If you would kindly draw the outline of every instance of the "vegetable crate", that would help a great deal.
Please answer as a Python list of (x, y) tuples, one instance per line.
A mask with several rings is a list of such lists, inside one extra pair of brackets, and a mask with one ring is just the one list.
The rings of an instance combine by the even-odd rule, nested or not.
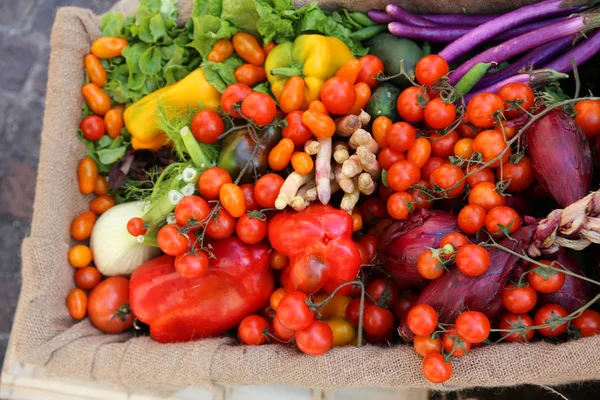
[[(75, 216), (87, 209), (89, 200), (77, 190), (76, 165), (86, 152), (84, 146), (73, 133), (77, 131), (80, 122), (82, 105), (80, 90), (85, 75), (80, 62), (90, 50), (90, 43), (100, 36), (100, 18), (87, 9), (64, 8), (58, 11), (51, 39), (52, 50), (50, 60), (48, 91), (42, 135), (42, 146), (31, 235), (22, 243), (23, 283), (12, 339), (17, 360), (43, 367), (46, 375), (109, 382), (129, 388), (168, 393), (189, 386), (286, 384), (307, 387), (338, 388), (374, 386), (451, 390), (475, 386), (488, 387), (526, 384), (555, 385), (600, 378), (600, 358), (596, 349), (600, 347), (600, 335), (557, 345), (546, 342), (527, 344), (512, 343), (474, 349), (470, 355), (454, 361), (454, 375), (445, 385), (436, 385), (423, 378), (420, 357), (407, 345), (388, 347), (371, 346), (335, 348), (320, 357), (310, 357), (282, 345), (238, 346), (232, 338), (216, 338), (178, 344), (160, 344), (147, 337), (135, 337), (130, 334), (103, 335), (87, 320), (74, 322), (63, 303), (73, 285), (72, 272), (66, 256), (72, 243), (67, 227)], [(460, 12), (465, 7), (474, 12), (504, 11), (533, 1), (507, 0), (488, 2), (473, 0), (446, 2), (428, 1), (401, 1), (407, 9), (419, 12)], [(361, 9), (384, 8), (386, 2), (321, 1), (323, 7), (342, 6)], [(187, 21), (193, 8), (192, 0), (180, 0), (180, 21)]]

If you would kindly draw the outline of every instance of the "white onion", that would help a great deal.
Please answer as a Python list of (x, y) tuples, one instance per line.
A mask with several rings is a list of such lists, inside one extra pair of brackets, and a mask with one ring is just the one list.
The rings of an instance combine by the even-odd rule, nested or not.
[(156, 257), (160, 254), (160, 249), (140, 244), (135, 236), (131, 235), (127, 230), (127, 223), (131, 218), (143, 216), (145, 206), (144, 202), (137, 201), (121, 204), (113, 207), (100, 216), (94, 226), (90, 240), (90, 246), (94, 255), (94, 262), (99, 271), (105, 276), (124, 275), (129, 275), (139, 266), (149, 260)]

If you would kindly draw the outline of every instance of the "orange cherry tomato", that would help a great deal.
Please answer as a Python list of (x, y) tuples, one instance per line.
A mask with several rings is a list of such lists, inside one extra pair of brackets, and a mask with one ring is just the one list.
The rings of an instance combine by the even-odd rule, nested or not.
[(91, 235), (96, 219), (96, 215), (91, 211), (86, 211), (74, 219), (70, 227), (70, 233), (73, 239), (79, 241), (87, 240)]
[(354, 104), (348, 114), (352, 114), (357, 115), (365, 108), (371, 97), (371, 90), (367, 83), (362, 82), (355, 84), (355, 91), (356, 99)]
[(107, 80), (107, 74), (105, 69), (98, 58), (98, 57), (92, 54), (89, 54), (84, 57), (84, 66), (88, 77), (90, 81), (96, 85), (101, 88), (106, 84)]
[(304, 152), (296, 152), (292, 154), (291, 161), (293, 169), (298, 173), (303, 175), (311, 172), (314, 168), (314, 164), (313, 160), (311, 156)]
[(277, 310), (277, 307), (282, 298), (288, 293), (286, 289), (282, 287), (280, 287), (273, 292), (270, 297), (270, 305), (273, 310)]
[(503, 206), (505, 205), (506, 201), (505, 197), (497, 191), (496, 184), (489, 182), (481, 182), (471, 188), (468, 198), (468, 204), (473, 205), (477, 205), (483, 208), (487, 212), (496, 207)]
[(94, 189), (94, 193), (98, 196), (106, 195), (108, 193), (109, 187), (108, 183), (105, 176), (101, 175), (98, 175), (96, 179)]
[(420, 168), (426, 163), (429, 158), (431, 154), (431, 145), (428, 139), (423, 137), (419, 137), (421, 138), (417, 138), (407, 152), (407, 160), (412, 161)]
[(82, 289), (78, 288), (73, 288), (69, 293), (66, 300), (68, 310), (72, 318), (79, 320), (82, 319), (86, 316), (87, 306), (88, 299), (86, 293)]
[[(506, 149), (507, 145), (501, 132), (494, 130), (487, 130), (478, 134), (473, 141), (473, 152), (477, 152), (482, 154), (482, 162), (487, 163), (500, 156), (501, 153)], [(501, 163), (504, 163), (508, 161), (510, 155), (510, 151), (505, 151), (501, 158), (495, 161), (489, 166), (493, 168), (499, 167)]]
[(332, 137), (335, 133), (336, 128), (335, 123), (332, 118), (328, 115), (323, 113), (313, 111), (309, 110), (304, 112), (302, 116), (302, 121), (311, 131), (317, 138), (322, 139), (328, 138)]
[(302, 106), (304, 99), (305, 82), (300, 76), (294, 76), (289, 78), (280, 94), (279, 101), (281, 110), (285, 113), (288, 114), (294, 111), (299, 110)]
[(105, 127), (106, 131), (110, 137), (114, 139), (120, 135), (123, 127), (124, 126), (124, 122), (122, 114), (118, 110), (114, 109), (111, 109), (105, 114), (104, 119)]
[(225, 209), (232, 217), (237, 218), (241, 217), (245, 213), (246, 209), (246, 205), (245, 198), (244, 194), (242, 190), (237, 184), (231, 183), (226, 183), (221, 186), (219, 197), (221, 203)]
[(351, 216), (352, 216), (353, 224), (353, 231), (355, 232), (360, 230), (363, 226), (363, 222), (361, 214), (358, 212), (353, 212)]
[(263, 66), (258, 66), (251, 64), (243, 64), (235, 70), (234, 75), (237, 82), (245, 84), (249, 86), (253, 86), (259, 83), (267, 80), (265, 69)]
[(280, 171), (286, 168), (290, 162), (292, 155), (294, 151), (294, 144), (292, 140), (288, 138), (283, 138), (270, 152), (268, 158), (268, 163), (271, 169), (275, 171)]
[(259, 66), (264, 64), (265, 58), (265, 53), (256, 39), (250, 34), (242, 32), (237, 32), (234, 36), (232, 41), (235, 52), (246, 62)]
[(111, 196), (107, 195), (103, 195), (96, 198), (90, 202), (90, 210), (99, 216), (115, 205), (115, 200)]
[(125, 110), (125, 105), (121, 104), (116, 104), (118, 105), (114, 105), (111, 109), (115, 110), (121, 114), (122, 116)]
[(313, 100), (309, 105), (308, 110), (310, 111), (322, 113), (328, 115), (329, 113), (327, 109), (323, 103), (319, 100)]
[(273, 42), (268, 42), (268, 43), (262, 46), (263, 51), (264, 51), (266, 57), (269, 54), (272, 49), (276, 47), (276, 44)]
[(461, 138), (455, 145), (453, 151), (455, 156), (461, 158), (465, 160), (469, 160), (473, 153), (473, 139), (469, 138)]
[(379, 147), (383, 149), (389, 147), (386, 139), (388, 133), (391, 129), (393, 124), (392, 120), (386, 116), (379, 116), (373, 121), (372, 128), (372, 132), (373, 136)]
[(101, 274), (97, 268), (91, 266), (87, 266), (82, 268), (77, 269), (74, 275), (74, 280), (77, 287), (84, 290), (91, 290), (100, 282), (101, 278)]
[(68, 255), (68, 259), (71, 265), (77, 268), (81, 268), (87, 266), (92, 262), (93, 258), (92, 252), (88, 246), (84, 245), (74, 245), (69, 251)]
[(214, 45), (211, 51), (208, 56), (208, 60), (214, 62), (222, 62), (228, 59), (233, 53), (234, 49), (231, 41), (224, 39), (219, 39)]
[(128, 41), (122, 38), (110, 37), (101, 37), (93, 42), (91, 46), (91, 53), (100, 59), (104, 59), (117, 57), (122, 55), (122, 51), (124, 47), (128, 46)]
[(339, 77), (351, 83), (351, 84), (355, 84), (358, 76), (361, 69), (361, 62), (357, 59), (350, 59), (339, 69), (335, 75), (337, 77)]
[(98, 115), (103, 116), (110, 110), (111, 106), (111, 102), (109, 97), (99, 86), (94, 83), (88, 83), (83, 86), (81, 90), (82, 95), (93, 113)]
[(98, 168), (94, 160), (89, 157), (86, 157), (80, 161), (78, 165), (78, 183), (81, 193), (86, 194), (91, 194), (94, 190), (96, 182), (98, 175)]

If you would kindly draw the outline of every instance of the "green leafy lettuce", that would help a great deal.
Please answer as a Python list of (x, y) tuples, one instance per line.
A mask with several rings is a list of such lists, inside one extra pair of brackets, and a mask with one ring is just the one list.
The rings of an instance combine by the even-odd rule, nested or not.
[(208, 61), (203, 63), (202, 67), (207, 80), (221, 93), (229, 86), (237, 82), (234, 76), (234, 71), (244, 63), (237, 55), (233, 55), (223, 62), (216, 63)]

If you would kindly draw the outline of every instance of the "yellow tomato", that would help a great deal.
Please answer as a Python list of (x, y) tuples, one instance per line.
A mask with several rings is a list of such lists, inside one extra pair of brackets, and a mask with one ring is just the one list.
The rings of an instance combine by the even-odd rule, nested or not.
[(335, 318), (329, 320), (323, 321), (328, 325), (329, 325), (333, 333), (333, 346), (335, 347), (344, 346), (356, 343), (357, 333), (357, 329), (349, 322), (343, 318)]
[[(344, 318), (346, 314), (346, 309), (352, 298), (348, 296), (335, 295), (320, 311), (320, 314), (323, 319), (325, 319), (337, 317)], [(322, 302), (329, 296), (325, 294), (318, 294), (314, 296), (314, 302), (318, 304)]]

